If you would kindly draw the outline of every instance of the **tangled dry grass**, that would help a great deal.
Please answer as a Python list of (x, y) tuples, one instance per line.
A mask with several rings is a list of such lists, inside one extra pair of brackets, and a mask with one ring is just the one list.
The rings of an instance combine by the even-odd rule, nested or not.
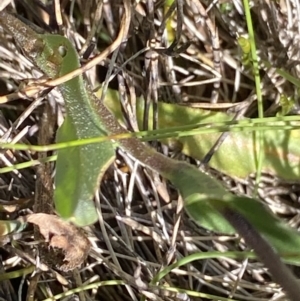
[[(75, 288), (108, 280), (121, 280), (127, 285), (97, 286), (84, 292), (74, 292), (69, 299), (63, 297), (59, 300), (137, 300), (143, 296), (152, 300), (203, 300), (195, 292), (206, 294), (208, 300), (246, 300), (251, 301), (284, 300), (284, 295), (279, 286), (274, 284), (262, 264), (253, 259), (236, 260), (227, 258), (196, 261), (173, 270), (160, 283), (170, 290), (148, 286), (152, 279), (162, 268), (177, 260), (195, 252), (247, 250), (247, 246), (236, 236), (230, 237), (209, 232), (195, 225), (182, 211), (182, 202), (176, 191), (162, 178), (139, 165), (135, 160), (119, 150), (117, 160), (107, 173), (95, 200), (102, 215), (98, 223), (86, 229), (93, 247), (92, 252), (82, 268), (73, 272), (59, 274), (39, 264), (32, 228), (18, 234), (1, 249), (1, 273), (24, 269), (17, 279), (1, 281), (0, 286), (1, 300), (42, 300)], [(250, 69), (243, 66), (243, 55), (237, 44), (237, 37), (247, 34), (242, 1), (210, 1), (200, 0), (164, 1), (144, 0), (133, 2), (131, 23), (128, 38), (119, 49), (99, 65), (88, 72), (86, 76), (92, 86), (109, 80), (109, 87), (129, 94), (131, 103), (140, 95), (152, 101), (199, 103), (204, 107), (224, 111), (223, 103), (237, 104), (225, 110), (242, 110), (247, 117), (257, 117), (256, 93), (253, 76)], [(12, 1), (9, 6), (21, 15), (46, 31), (63, 33), (79, 48), (83, 63), (90, 57), (109, 46), (118, 33), (123, 7), (123, 0), (105, 1), (86, 0), (58, 1)], [(300, 8), (298, 1), (288, 0), (276, 1), (255, 1), (251, 10), (255, 28), (255, 37), (260, 59), (270, 62), (271, 66), (285, 68), (297, 78), (299, 70), (296, 63), (299, 59)], [(55, 89), (51, 94), (44, 93), (33, 99), (18, 99), (1, 105), (0, 120), (1, 140), (37, 145), (40, 120), (46, 101), (57, 111), (56, 125), (60, 123), (63, 115), (63, 102)], [(1, 219), (13, 219), (32, 208), (35, 189), (36, 166), (0, 174)], [(41, 75), (19, 51), (10, 37), (0, 30), (0, 94), (4, 95), (17, 91), (21, 85), (28, 85), (28, 79), (36, 78)], [(291, 225), (297, 228), (299, 224), (299, 184), (285, 182), (270, 175), (263, 176), (258, 192), (262, 200)], [(265, 70), (261, 68), (262, 90), (266, 116), (274, 116), (280, 109), (280, 94), (284, 94), (297, 100), (299, 92), (296, 87), (281, 77), (273, 69)], [(252, 178), (242, 181), (232, 179), (215, 171), (210, 172), (237, 194), (252, 194), (255, 182)], [(29, 151), (0, 151), (1, 167), (37, 159), (37, 153)], [(126, 97), (122, 98), (130, 130), (136, 128), (136, 121), (132, 120)], [(154, 147), (166, 154), (173, 153), (165, 146), (153, 142)], [(42, 266), (45, 271), (30, 275), (32, 265)], [(106, 76), (110, 68), (119, 72), (112, 80)], [(180, 157), (195, 164), (193, 158)], [(298, 105), (296, 101), (293, 111), (298, 113)]]

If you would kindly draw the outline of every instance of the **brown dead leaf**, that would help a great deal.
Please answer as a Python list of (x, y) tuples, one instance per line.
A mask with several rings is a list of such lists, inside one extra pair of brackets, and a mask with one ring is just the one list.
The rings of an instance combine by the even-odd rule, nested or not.
[[(63, 252), (64, 258), (58, 255), (55, 261), (57, 268), (63, 271), (71, 270), (81, 265), (86, 258), (90, 249), (90, 242), (86, 237), (82, 230), (76, 227), (72, 224), (63, 220), (57, 216), (43, 213), (35, 213), (27, 216), (27, 222), (32, 223), (38, 226), (40, 231), (49, 247), (56, 248)], [(53, 257), (53, 254), (50, 256)]]

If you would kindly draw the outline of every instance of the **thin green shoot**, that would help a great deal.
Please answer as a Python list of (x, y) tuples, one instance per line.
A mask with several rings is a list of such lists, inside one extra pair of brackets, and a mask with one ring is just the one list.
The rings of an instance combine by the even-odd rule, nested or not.
[[(251, 54), (252, 58), (253, 70), (255, 81), (257, 100), (258, 110), (258, 114), (259, 118), (263, 118), (264, 114), (263, 103), (262, 98), (261, 83), (259, 72), (259, 66), (257, 53), (253, 26), (250, 8), (249, 1), (245, 0), (243, 2), (244, 6), (246, 21), (248, 30), (250, 46)], [(256, 187), (255, 192), (256, 195), (261, 176), (263, 164), (264, 156), (263, 148), (264, 144), (263, 134), (260, 130), (256, 132), (257, 159)]]

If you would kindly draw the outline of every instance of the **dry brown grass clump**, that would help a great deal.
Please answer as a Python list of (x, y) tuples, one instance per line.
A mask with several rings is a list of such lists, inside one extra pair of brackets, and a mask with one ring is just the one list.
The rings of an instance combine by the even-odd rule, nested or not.
[[(198, 227), (182, 211), (182, 202), (176, 191), (164, 179), (144, 168), (120, 150), (115, 163), (108, 171), (96, 200), (102, 216), (98, 223), (86, 229), (92, 245), (90, 256), (81, 268), (72, 272), (59, 273), (38, 262), (36, 246), (39, 242), (33, 240), (33, 229), (29, 228), (5, 241), (0, 249), (2, 255), (0, 280), (2, 274), (23, 269), (18, 278), (0, 282), (0, 300), (42, 300), (82, 285), (95, 284), (93, 289), (73, 294), (73, 300), (137, 300), (143, 296), (151, 300), (202, 299), (183, 292), (179, 293), (148, 286), (152, 279), (162, 268), (181, 258), (197, 252), (247, 250), (247, 246), (236, 236), (231, 237), (212, 233)], [(182, 102), (191, 106), (197, 103), (204, 108), (232, 112), (249, 117), (257, 117), (256, 91), (251, 69), (243, 65), (243, 54), (237, 43), (237, 37), (247, 33), (242, 1), (225, 1), (185, 0), (169, 1), (142, 0), (133, 2), (130, 30), (126, 42), (108, 58), (87, 73), (86, 78), (94, 86), (108, 80), (107, 71), (111, 68), (119, 73), (109, 83), (109, 87), (121, 91), (129, 129), (136, 129), (136, 121), (131, 118), (130, 105), (134, 105), (135, 98), (142, 95), (149, 101)], [(110, 45), (118, 33), (123, 12), (123, 0), (97, 1), (93, 0), (47, 1), (11, 0), (9, 6), (18, 14), (48, 32), (59, 32), (67, 36), (76, 46), (82, 56), (82, 63)], [(173, 270), (160, 284), (170, 287), (199, 292), (236, 300), (284, 300), (280, 287), (273, 283), (262, 264), (252, 259), (236, 260), (225, 258), (196, 261)], [(298, 1), (287, 0), (283, 1), (255, 1), (251, 11), (255, 29), (256, 42), (260, 59), (270, 62), (271, 66), (284, 68), (296, 77), (298, 73), (300, 20)], [(53, 132), (39, 135), (43, 126), (55, 118), (52, 131), (61, 123), (64, 111), (62, 99), (57, 91), (53, 90), (32, 99), (20, 98), (1, 104), (0, 119), (0, 140), (28, 144), (39, 144), (48, 134), (45, 144), (53, 142)], [(34, 166), (0, 174), (0, 219), (14, 219), (32, 209), (36, 187), (36, 174), (42, 171)], [(5, 95), (16, 92), (20, 87), (29, 85), (28, 79), (42, 76), (22, 54), (8, 35), (0, 30), (0, 94)], [(268, 203), (273, 210), (293, 226), (298, 228), (299, 220), (298, 200), (299, 196), (299, 183), (287, 183), (270, 175), (264, 175), (258, 191), (262, 201)], [(264, 100), (265, 116), (274, 116), (280, 109), (280, 94), (297, 99), (299, 93), (296, 87), (281, 77), (272, 69), (266, 70), (262, 68), (260, 73)], [(210, 172), (235, 193), (252, 195), (255, 181), (251, 178), (241, 181), (230, 178), (214, 170)], [(1, 168), (37, 159), (37, 153), (30, 151), (2, 151), (0, 155)], [(98, 287), (95, 283), (108, 280), (122, 280), (126, 285)], [(166, 154), (173, 154), (171, 149), (154, 142), (154, 147)], [(43, 115), (46, 102), (52, 105), (51, 117)], [(49, 163), (46, 171), (48, 178), (38, 180), (51, 182), (51, 173), (53, 166)], [(179, 157), (196, 165), (194, 158)], [(33, 273), (32, 265), (37, 266), (37, 273)], [(299, 109), (296, 102), (293, 113)], [(124, 91), (131, 95), (128, 100)]]

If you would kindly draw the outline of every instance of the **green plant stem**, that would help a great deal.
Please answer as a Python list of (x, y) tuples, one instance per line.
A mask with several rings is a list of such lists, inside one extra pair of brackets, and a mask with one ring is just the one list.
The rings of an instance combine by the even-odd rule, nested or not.
[[(259, 72), (259, 68), (257, 52), (256, 48), (255, 39), (252, 21), (250, 8), (249, 4), (249, 0), (243, 0), (247, 25), (250, 43), (251, 52), (253, 68), (256, 90), (258, 110), (258, 114), (259, 118), (263, 118), (264, 114), (263, 104), (262, 97), (261, 84)], [(264, 158), (264, 151), (263, 153), (264, 143), (263, 134), (261, 131), (257, 131), (256, 134), (257, 157), (257, 168), (256, 179), (255, 196), (257, 196), (258, 191), (258, 185), (260, 181), (262, 171), (262, 167)]]

